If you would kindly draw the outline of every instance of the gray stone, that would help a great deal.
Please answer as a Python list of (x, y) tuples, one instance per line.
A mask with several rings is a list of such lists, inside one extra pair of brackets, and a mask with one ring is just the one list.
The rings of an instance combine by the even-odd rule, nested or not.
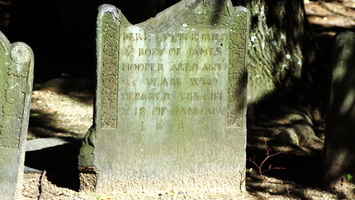
[(40, 138), (26, 141), (26, 151), (34, 151), (41, 150), (47, 148), (53, 147), (66, 144), (71, 142), (62, 138), (50, 137), (48, 138)]
[(355, 60), (355, 34), (351, 32), (343, 32), (336, 36), (333, 50), (332, 61), (333, 70), (331, 87), (330, 98), (327, 114), (326, 127), (326, 132), (324, 148), (324, 159), (322, 177), (322, 182), (325, 187), (329, 187), (337, 184), (341, 177), (349, 173), (350, 174), (355, 175), (355, 107), (355, 70), (354, 66)]
[(213, 0), (184, 0), (140, 24), (131, 25), (117, 8), (110, 5), (102, 5), (99, 9), (97, 25), (97, 82), (94, 124), (85, 137), (79, 156), (79, 165), (81, 190), (116, 191), (128, 192), (149, 190), (158, 191), (195, 191), (220, 190), (242, 192), (245, 186), (246, 142), (246, 120), (247, 72), (245, 67), (246, 59), (246, 41), (248, 30), (248, 14), (245, 8), (232, 6), (230, 0), (221, 1)]
[(18, 42), (10, 44), (7, 38), (0, 32), (0, 189), (1, 199), (21, 199), (22, 178), (24, 167), (25, 141), (26, 141), (29, 115), (29, 106), (33, 82), (33, 54), (31, 48), (24, 43)]

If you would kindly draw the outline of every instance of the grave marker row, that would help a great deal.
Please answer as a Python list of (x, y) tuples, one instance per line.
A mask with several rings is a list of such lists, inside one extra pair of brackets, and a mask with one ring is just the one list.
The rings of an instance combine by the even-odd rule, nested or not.
[[(102, 5), (99, 10), (97, 33), (97, 83), (94, 124), (85, 137), (79, 156), (79, 164), (81, 189), (126, 191), (163, 190), (218, 190), (242, 192), (245, 188), (246, 106), (247, 71), (245, 67), (246, 61), (246, 44), (248, 32), (248, 11), (241, 7), (233, 7), (230, 0), (206, 0), (202, 1), (184, 0), (160, 13), (156, 17), (137, 25), (131, 25), (118, 9), (110, 5)], [(24, 158), (24, 148), (28, 126), (30, 97), (33, 83), (33, 54), (30, 47), (22, 43), (11, 44), (1, 33), (0, 38), (0, 93), (0, 151), (0, 192), (3, 199), (21, 199), (22, 178)]]
[[(231, 0), (184, 0), (149, 20), (137, 25), (131, 25), (118, 9), (110, 5), (102, 5), (99, 10), (97, 36), (97, 83), (94, 124), (85, 137), (79, 156), (81, 190), (127, 191), (162, 190), (208, 190), (243, 191), (245, 183), (246, 104), (247, 73), (245, 68), (246, 60), (246, 43), (248, 32), (248, 14), (245, 8), (232, 6)], [(4, 35), (0, 33), (0, 191), (3, 199), (21, 199), (21, 192), (25, 145), (29, 115), (29, 106), (33, 80), (33, 54), (31, 48), (25, 44), (18, 42), (11, 44)], [(333, 75), (330, 101), (327, 119), (325, 150), (323, 168), (323, 184), (328, 187), (335, 183), (345, 174), (354, 174), (354, 146), (352, 141), (355, 101), (353, 72), (355, 37), (354, 33), (346, 32), (337, 37), (333, 54)]]

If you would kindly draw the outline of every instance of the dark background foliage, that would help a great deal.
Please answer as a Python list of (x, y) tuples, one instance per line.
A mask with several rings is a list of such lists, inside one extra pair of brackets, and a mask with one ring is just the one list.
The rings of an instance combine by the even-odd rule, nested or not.
[(50, 79), (64, 76), (74, 78), (78, 77), (90, 78), (94, 78), (95, 74), (95, 39), (96, 19), (98, 6), (105, 3), (112, 4), (119, 8), (130, 22), (134, 24), (144, 21), (154, 16), (163, 9), (172, 5), (179, 0), (149, 0), (145, 1), (137, 0), (55, 0), (13, 0), (10, 5), (1, 5), (0, 13), (2, 16), (2, 25), (1, 30), (9, 38), (10, 42), (21, 41), (26, 43), (33, 49), (35, 57), (35, 83), (42, 83)]

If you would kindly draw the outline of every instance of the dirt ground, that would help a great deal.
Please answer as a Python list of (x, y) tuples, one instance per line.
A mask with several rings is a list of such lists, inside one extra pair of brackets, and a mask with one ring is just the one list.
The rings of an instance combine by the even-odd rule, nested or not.
[[(265, 173), (263, 178), (258, 173), (258, 168), (251, 162), (247, 160), (247, 168), (246, 191), (243, 195), (227, 194), (216, 191), (202, 191), (197, 193), (189, 191), (151, 191), (146, 193), (126, 194), (89, 194), (78, 192), (78, 177), (76, 169), (76, 157), (78, 149), (68, 151), (60, 151), (50, 155), (30, 154), (26, 156), (26, 165), (41, 170), (46, 170), (44, 177), (42, 172), (31, 172), (24, 175), (23, 195), (24, 199), (39, 199), (40, 194), (42, 199), (236, 199), (286, 199), (290, 198), (295, 199), (355, 199), (354, 191), (355, 185), (344, 179), (343, 183), (333, 188), (329, 191), (324, 191), (319, 186), (323, 143), (309, 143), (299, 147), (278, 147), (270, 145), (265, 148), (264, 140), (268, 140), (272, 135), (280, 131), (278, 126), (290, 123), (286, 120), (280, 119), (266, 125), (248, 126), (248, 137), (247, 158), (255, 158), (255, 163), (260, 164), (266, 156), (267, 149), (271, 149), (269, 155), (282, 152), (270, 158), (264, 165), (266, 170), (268, 166), (285, 168), (272, 170)], [(87, 80), (56, 79), (41, 85), (36, 85), (32, 95), (31, 112), (28, 140), (49, 137), (58, 137), (68, 140), (80, 140), (91, 125), (93, 113), (93, 93), (92, 83)], [(331, 1), (306, 1), (305, 4), (308, 17), (320, 46), (325, 51), (329, 51), (331, 37), (340, 31), (347, 29), (353, 30), (355, 26), (355, 0)], [(60, 162), (68, 162), (68, 171), (52, 167), (58, 163), (46, 156), (56, 156), (61, 157)], [(36, 157), (42, 159), (43, 163), (53, 162), (51, 166), (36, 164), (32, 159)], [(324, 126), (315, 127), (318, 137), (324, 135)]]

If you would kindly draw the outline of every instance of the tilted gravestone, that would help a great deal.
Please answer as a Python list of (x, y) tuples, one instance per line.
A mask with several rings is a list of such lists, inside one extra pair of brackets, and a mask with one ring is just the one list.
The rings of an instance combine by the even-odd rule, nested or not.
[(347, 174), (355, 175), (355, 103), (355, 70), (354, 66), (355, 60), (355, 34), (349, 31), (341, 33), (336, 37), (332, 54), (332, 64), (333, 70), (331, 87), (330, 98), (327, 115), (326, 126), (326, 135), (324, 147), (324, 157), (322, 177), (322, 182), (325, 187), (330, 187), (337, 184), (341, 177), (343, 177)]
[(109, 5), (102, 5), (99, 9), (97, 25), (97, 82), (94, 124), (85, 137), (79, 156), (79, 165), (81, 190), (143, 191), (147, 189), (160, 190), (208, 190), (221, 189), (240, 192), (244, 190), (245, 179), (246, 147), (246, 108), (247, 72), (245, 67), (246, 57), (246, 41), (248, 30), (248, 14), (245, 8), (232, 6), (231, 0), (184, 0), (160, 13), (156, 17), (137, 25), (131, 25), (117, 8)]
[(18, 42), (10, 44), (7, 38), (0, 32), (0, 189), (1, 199), (10, 200), (21, 198), (22, 178), (24, 167), (25, 141), (26, 141), (28, 124), (29, 117), (30, 101), (33, 82), (33, 54), (31, 48), (24, 43)]

